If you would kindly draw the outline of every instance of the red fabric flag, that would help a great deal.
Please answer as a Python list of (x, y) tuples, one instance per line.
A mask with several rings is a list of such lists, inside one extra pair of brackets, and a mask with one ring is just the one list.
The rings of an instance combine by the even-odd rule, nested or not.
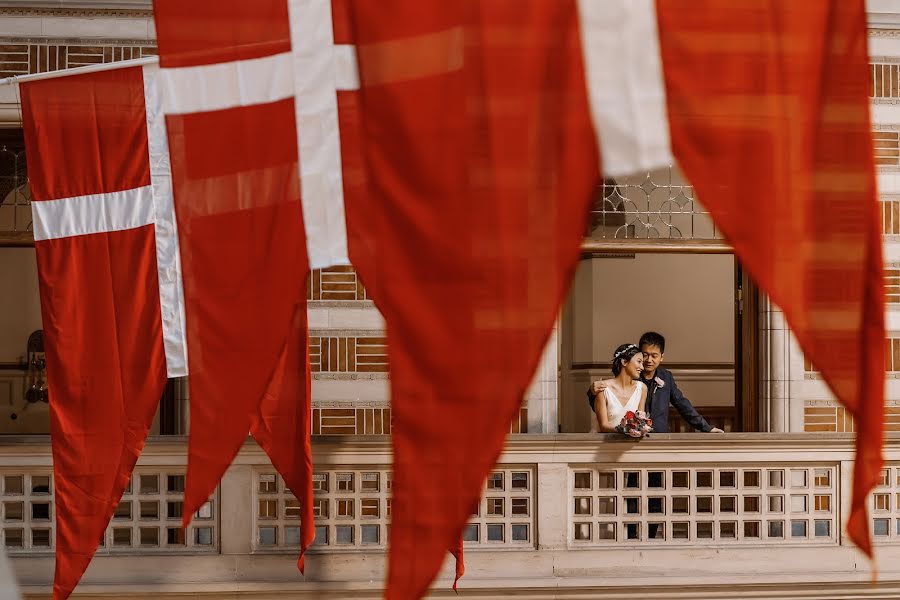
[[(327, 207), (304, 216), (300, 204), (331, 191), (340, 176), (340, 139), (336, 126), (336, 86), (330, 70), (311, 70), (329, 49), (321, 37), (331, 38), (331, 10), (323, 10), (320, 2), (258, 1), (249, 12), (245, 2), (206, 0), (186, 4), (178, 0), (157, 0), (154, 5), (162, 76), (165, 80), (167, 124), (173, 168), (173, 186), (182, 246), (191, 374), (191, 430), (185, 500), (187, 518), (210, 495), (250, 429), (301, 504), (301, 554), (314, 540), (311, 473), (309, 364), (304, 281), (309, 269), (308, 250), (322, 237), (314, 234), (334, 221)], [(309, 132), (302, 140), (297, 131)]]
[(535, 370), (577, 262), (591, 194), (599, 180), (599, 161), (592, 131), (578, 38), (578, 15), (574, 1), (459, 1), (442, 3), (396, 0), (387, 8), (381, 3), (357, 2), (353, 5), (362, 92), (363, 146), (370, 177), (370, 195), (348, 200), (347, 217), (352, 262), (386, 320), (391, 372), (394, 460), (393, 501), (387, 598), (418, 598), (425, 594), (448, 549), (455, 546), (488, 473), (497, 460), (510, 424)]
[(142, 69), (138, 67), (20, 84), (27, 155), (32, 157), (29, 169), (49, 385), (55, 493), (57, 559), (53, 595), (56, 600), (67, 598), (87, 567), (129, 479), (167, 380), (157, 267)]
[(881, 241), (870, 132), (865, 8), (863, 0), (775, 3), (758, 0), (659, 0), (657, 8), (673, 150), (689, 180), (748, 271), (783, 311), (802, 348), (838, 398), (853, 413), (857, 432), (852, 511), (846, 527), (851, 539), (871, 556), (866, 498), (877, 480), (882, 463), (884, 387), (884, 316)]

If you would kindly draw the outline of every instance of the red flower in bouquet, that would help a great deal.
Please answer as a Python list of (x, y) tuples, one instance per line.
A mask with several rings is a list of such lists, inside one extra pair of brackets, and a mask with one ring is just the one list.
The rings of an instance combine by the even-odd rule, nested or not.
[(642, 411), (628, 411), (622, 418), (620, 423), (616, 426), (616, 430), (631, 437), (640, 438), (648, 434), (652, 431), (652, 422), (646, 412)]

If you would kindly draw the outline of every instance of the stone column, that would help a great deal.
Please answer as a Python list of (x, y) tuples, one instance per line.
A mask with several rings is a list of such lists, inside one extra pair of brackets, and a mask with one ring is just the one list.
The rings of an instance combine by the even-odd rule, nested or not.
[(527, 407), (528, 433), (557, 433), (559, 425), (558, 406), (559, 394), (559, 321), (557, 318), (542, 357), (531, 384), (526, 392), (525, 403)]
[(766, 296), (761, 295), (759, 304), (760, 350), (760, 401), (763, 411), (761, 422), (767, 432), (802, 432), (804, 428), (804, 405), (800, 390), (804, 379), (804, 357), (794, 336), (790, 330), (780, 309)]
[(176, 429), (176, 433), (182, 435), (187, 435), (189, 432), (190, 412), (189, 405), (189, 388), (188, 377), (181, 377), (176, 379), (175, 384), (175, 397), (177, 414)]

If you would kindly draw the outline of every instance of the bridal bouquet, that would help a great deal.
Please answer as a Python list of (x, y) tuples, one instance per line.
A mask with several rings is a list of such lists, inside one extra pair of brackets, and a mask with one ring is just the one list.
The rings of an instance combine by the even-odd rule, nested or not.
[(646, 412), (642, 411), (628, 411), (616, 427), (616, 430), (631, 437), (640, 438), (646, 435), (652, 431), (652, 420)]

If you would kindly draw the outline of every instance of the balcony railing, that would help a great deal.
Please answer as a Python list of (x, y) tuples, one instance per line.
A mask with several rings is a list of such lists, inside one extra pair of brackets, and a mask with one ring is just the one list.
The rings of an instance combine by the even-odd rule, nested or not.
[[(879, 588), (868, 588), (870, 567), (841, 531), (849, 510), (853, 439), (847, 434), (656, 435), (637, 443), (620, 437), (577, 435), (514, 435), (486, 483), (479, 507), (464, 532), (468, 570), (461, 587), (482, 598), (500, 589), (534, 594), (541, 589), (558, 597), (608, 593), (639, 587), (654, 598), (748, 596), (765, 590), (770, 598), (798, 597), (805, 590), (843, 598), (865, 589), (868, 597), (898, 597), (900, 577), (900, 436), (890, 437), (886, 452), (888, 464), (869, 503), (878, 560)], [(89, 596), (140, 597), (170, 593), (237, 594), (250, 598), (267, 598), (277, 592), (337, 597), (377, 595), (384, 578), (391, 511), (391, 456), (388, 436), (315, 439), (315, 504), (317, 540), (309, 555), (305, 579), (295, 569), (300, 508), (257, 446), (248, 443), (227, 472), (219, 488), (185, 534), (180, 533), (185, 447), (184, 439), (153, 439), (147, 444), (130, 487), (104, 537), (104, 543), (78, 591)], [(0, 497), (4, 540), (26, 593), (42, 596), (49, 593), (53, 573), (54, 493), (49, 446), (44, 438), (0, 438)], [(435, 589), (446, 591), (452, 574), (448, 560)]]
[(28, 185), (25, 154), (17, 140), (10, 144), (6, 144), (0, 139), (0, 235), (8, 245), (17, 240), (22, 244), (29, 244), (33, 242), (32, 235), (32, 222), (30, 200), (30, 189)]
[[(661, 250), (729, 251), (707, 212), (694, 196), (692, 187), (684, 182), (675, 168), (667, 168), (635, 176), (606, 180), (598, 190), (597, 198), (592, 208), (591, 219), (584, 246), (586, 251), (631, 251), (644, 249), (649, 245)], [(21, 140), (13, 136), (9, 144), (0, 139), (0, 245), (11, 246), (33, 245), (31, 208), (25, 156)]]
[(716, 240), (722, 238), (706, 209), (696, 199), (693, 188), (673, 166), (631, 176), (604, 180), (592, 210), (589, 237), (603, 239), (663, 239), (686, 240)]

